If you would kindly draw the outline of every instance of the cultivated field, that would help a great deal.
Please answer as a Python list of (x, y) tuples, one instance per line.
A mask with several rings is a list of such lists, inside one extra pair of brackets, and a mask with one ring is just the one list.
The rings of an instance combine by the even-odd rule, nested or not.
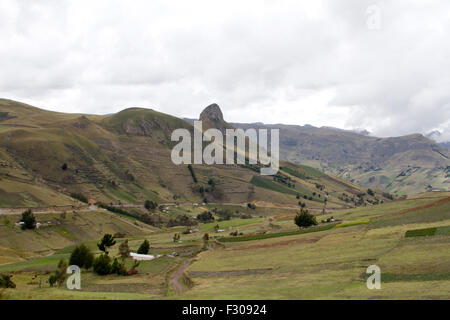
[[(111, 249), (110, 255), (116, 255), (121, 241), (128, 239), (132, 251), (137, 249), (143, 239), (149, 239), (151, 246), (150, 253), (162, 256), (156, 259), (142, 262), (138, 267), (139, 273), (133, 276), (99, 276), (90, 271), (82, 272), (82, 290), (73, 292), (63, 286), (51, 289), (46, 281), (61, 258), (68, 258), (75, 244), (81, 241), (74, 236), (79, 232), (62, 225), (51, 230), (21, 231), (4, 219), (14, 220), (14, 216), (1, 217), (0, 272), (12, 274), (18, 288), (1, 290), (1, 297), (8, 299), (380, 299), (450, 299), (450, 197), (444, 193), (353, 209), (339, 211), (317, 216), (318, 221), (333, 217), (333, 222), (320, 224), (316, 227), (300, 230), (294, 225), (292, 213), (274, 211), (259, 218), (230, 220), (218, 223), (223, 232), (214, 232), (215, 223), (203, 224), (195, 228), (193, 233), (182, 234), (186, 227), (159, 229), (147, 228), (132, 219), (103, 212), (79, 214), (79, 230), (83, 230), (93, 218), (98, 228), (84, 242), (97, 253), (96, 243), (103, 232), (122, 231), (128, 234)], [(366, 269), (370, 264), (381, 267), (381, 290), (369, 290), (366, 286)], [(5, 234), (9, 240), (16, 233), (17, 243), (26, 244), (25, 238), (33, 239), (34, 246), (42, 246), (45, 257), (38, 247), (14, 247), (12, 241), (5, 243)], [(205, 232), (211, 234), (209, 242), (205, 246), (202, 239)], [(181, 240), (175, 243), (172, 239), (174, 233), (181, 233)], [(242, 235), (234, 238), (228, 234), (235, 231)], [(101, 220), (108, 215), (109, 224)], [(74, 219), (69, 213), (65, 219)]]

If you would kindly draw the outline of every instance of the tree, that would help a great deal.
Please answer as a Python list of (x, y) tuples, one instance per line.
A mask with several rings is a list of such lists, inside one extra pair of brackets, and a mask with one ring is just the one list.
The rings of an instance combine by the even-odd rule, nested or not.
[(68, 168), (68, 166), (65, 162), (61, 167), (62, 170), (66, 171)]
[(130, 252), (130, 250), (128, 244), (128, 240), (126, 240), (122, 242), (119, 247), (119, 254), (123, 260), (127, 258), (129, 256)]
[(124, 262), (120, 263), (117, 258), (115, 258), (111, 266), (111, 268), (110, 273), (124, 276), (127, 275), (127, 271)]
[(374, 191), (373, 190), (369, 188), (367, 191), (367, 194), (371, 195), (369, 196), (374, 196)]
[(58, 262), (58, 264), (57, 269), (54, 274), (51, 275), (48, 280), (51, 287), (55, 286), (54, 285), (54, 284), (58, 284), (58, 286), (61, 286), (65, 279), (66, 279), (67, 273), (66, 274), (68, 265), (66, 260), (62, 259)]
[(210, 238), (208, 233), (205, 233), (203, 237), (203, 248), (206, 249), (208, 245), (209, 240)]
[(146, 200), (144, 204), (145, 208), (148, 210), (153, 210), (157, 208), (158, 206), (159, 205), (155, 202), (150, 200)]
[(176, 242), (178, 242), (180, 239), (180, 235), (176, 233), (175, 233), (173, 237), (173, 241)]
[(93, 264), (93, 268), (95, 273), (99, 275), (107, 275), (111, 273), (111, 258), (106, 254), (101, 254), (101, 255), (95, 258)]
[(12, 276), (13, 275), (0, 274), (0, 288), (16, 288), (16, 287), (15, 283), (11, 280)]
[(22, 213), (22, 219), (19, 221), (23, 222), (23, 225), (21, 226), (22, 230), (29, 229), (35, 229), (36, 227), (36, 219), (32, 211), (33, 210), (28, 209)]
[(108, 254), (108, 248), (114, 246), (116, 243), (115, 239), (114, 241), (114, 236), (113, 236), (110, 234), (105, 234), (98, 244), (97, 243), (98, 248), (106, 254)]
[(81, 245), (75, 247), (75, 248), (72, 252), (69, 260), (69, 264), (78, 266), (79, 268), (83, 268), (87, 269), (91, 268), (94, 258), (93, 254), (87, 246), (83, 244), (79, 244)]
[(140, 254), (148, 254), (150, 247), (149, 241), (146, 239), (145, 239), (138, 249), (137, 253)]
[(304, 227), (308, 227), (313, 225), (317, 225), (317, 222), (315, 216), (314, 216), (308, 212), (308, 210), (302, 208), (300, 212), (300, 213), (297, 214), (294, 220), (295, 224), (299, 227), (301, 228)]

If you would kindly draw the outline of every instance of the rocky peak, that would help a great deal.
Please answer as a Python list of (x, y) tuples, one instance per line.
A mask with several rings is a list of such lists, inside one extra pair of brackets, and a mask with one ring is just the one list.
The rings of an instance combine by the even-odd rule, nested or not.
[(222, 111), (218, 105), (214, 103), (205, 108), (201, 114), (199, 120), (204, 121), (223, 122), (224, 122)]

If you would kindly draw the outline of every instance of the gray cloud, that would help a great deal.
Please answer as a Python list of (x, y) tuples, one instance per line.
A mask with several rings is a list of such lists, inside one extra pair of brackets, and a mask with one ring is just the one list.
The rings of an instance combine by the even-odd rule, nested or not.
[[(230, 1), (224, 2), (204, 1), (83, 1), (52, 1), (0, 0), (0, 37), (3, 41), (0, 51), (0, 96), (15, 99), (48, 109), (73, 112), (108, 113), (132, 106), (148, 107), (179, 116), (196, 117), (207, 104), (217, 102), (222, 106), (226, 119), (235, 122), (254, 122), (325, 125), (351, 129), (365, 127), (375, 135), (386, 136), (441, 130), (440, 141), (450, 140), (450, 45), (448, 41), (450, 22), (450, 4), (446, 1), (367, 1), (363, 0), (298, 2), (294, 1)], [(368, 6), (374, 4), (380, 8), (381, 30), (369, 30), (366, 24)]]

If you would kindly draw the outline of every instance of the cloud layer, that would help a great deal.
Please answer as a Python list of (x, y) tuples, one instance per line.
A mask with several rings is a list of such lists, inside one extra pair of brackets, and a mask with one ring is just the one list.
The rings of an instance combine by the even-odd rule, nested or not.
[[(441, 130), (440, 141), (450, 140), (450, 36), (450, 3), (446, 1), (383, 1), (375, 2), (362, 0), (301, 2), (297, 1), (106, 1), (54, 1), (0, 0), (0, 37), (3, 41), (0, 51), (0, 96), (22, 101), (51, 110), (105, 114), (134, 106), (148, 107), (178, 116), (197, 117), (204, 107), (213, 102), (220, 104), (227, 121), (323, 125), (344, 128), (365, 128), (379, 136), (392, 136)], [(379, 29), (371, 29), (374, 15), (368, 8), (374, 4), (379, 13)]]

